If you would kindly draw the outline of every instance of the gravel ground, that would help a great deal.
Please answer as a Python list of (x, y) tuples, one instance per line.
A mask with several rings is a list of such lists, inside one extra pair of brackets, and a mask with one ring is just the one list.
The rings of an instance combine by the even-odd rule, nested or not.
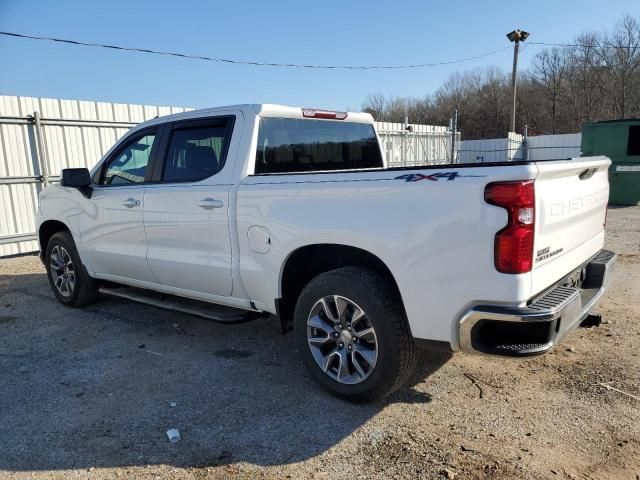
[[(640, 479), (640, 400), (600, 385), (605, 383), (638, 398), (640, 392), (640, 207), (609, 209), (606, 246), (620, 254), (614, 284), (597, 309), (606, 321), (599, 327), (578, 330), (552, 353), (526, 361), (465, 355), (426, 354), (412, 387), (380, 403), (357, 406), (329, 397), (307, 378), (293, 348), (291, 335), (278, 335), (273, 319), (229, 327), (120, 300), (105, 300), (83, 310), (67, 309), (55, 301), (36, 256), (0, 260), (0, 478), (194, 478), (347, 478)], [(183, 439), (174, 445), (166, 441), (166, 429), (179, 428)]]

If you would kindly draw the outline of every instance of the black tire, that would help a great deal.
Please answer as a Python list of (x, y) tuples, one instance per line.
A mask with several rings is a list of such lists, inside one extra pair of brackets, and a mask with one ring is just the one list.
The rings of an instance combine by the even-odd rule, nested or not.
[[(417, 358), (417, 350), (411, 334), (401, 300), (389, 279), (375, 271), (360, 267), (344, 267), (318, 275), (305, 286), (297, 300), (294, 315), (294, 325), (295, 341), (304, 363), (312, 378), (333, 395), (355, 403), (367, 402), (379, 399), (393, 392), (405, 384), (414, 370)], [(314, 305), (321, 299), (331, 295), (341, 295), (353, 301), (366, 312), (366, 316), (376, 332), (378, 348), (377, 361), (369, 376), (359, 383), (347, 384), (339, 382), (323, 371), (314, 358), (307, 337), (307, 320)]]
[[(66, 305), (74, 307), (80, 307), (95, 302), (99, 297), (97, 281), (89, 276), (79, 257), (73, 238), (69, 232), (63, 231), (55, 234), (51, 237), (46, 247), (45, 260), (45, 265), (50, 286), (58, 301)], [(62, 247), (68, 254), (71, 258), (73, 275), (75, 276), (75, 282), (70, 294), (64, 295), (56, 287), (52, 271), (51, 262), (52, 253), (56, 247)]]

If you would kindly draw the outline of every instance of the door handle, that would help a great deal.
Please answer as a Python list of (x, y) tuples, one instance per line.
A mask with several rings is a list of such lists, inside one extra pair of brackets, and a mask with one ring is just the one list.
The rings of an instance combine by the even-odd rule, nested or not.
[(135, 207), (140, 206), (140, 201), (136, 199), (132, 198), (129, 198), (125, 200), (122, 205), (128, 208), (132, 208)]
[(198, 202), (198, 206), (206, 210), (211, 210), (215, 208), (220, 208), (223, 206), (223, 202), (221, 200), (217, 200), (212, 198), (206, 198)]

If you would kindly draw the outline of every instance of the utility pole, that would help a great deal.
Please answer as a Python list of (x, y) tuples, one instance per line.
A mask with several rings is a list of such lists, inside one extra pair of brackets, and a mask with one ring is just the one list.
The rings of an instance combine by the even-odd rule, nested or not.
[(510, 131), (515, 133), (516, 102), (517, 66), (519, 48), (519, 43), (526, 40), (529, 36), (529, 32), (517, 29), (506, 35), (509, 40), (514, 43), (514, 53), (512, 75), (512, 103), (511, 120)]

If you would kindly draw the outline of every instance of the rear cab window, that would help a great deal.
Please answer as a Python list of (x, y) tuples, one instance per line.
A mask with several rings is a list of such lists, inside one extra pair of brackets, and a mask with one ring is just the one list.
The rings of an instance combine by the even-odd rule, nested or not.
[(372, 124), (351, 122), (340, 120), (328, 120), (263, 117), (260, 121), (254, 174), (261, 174), (332, 171), (341, 170), (383, 168), (383, 162), (379, 144)]

